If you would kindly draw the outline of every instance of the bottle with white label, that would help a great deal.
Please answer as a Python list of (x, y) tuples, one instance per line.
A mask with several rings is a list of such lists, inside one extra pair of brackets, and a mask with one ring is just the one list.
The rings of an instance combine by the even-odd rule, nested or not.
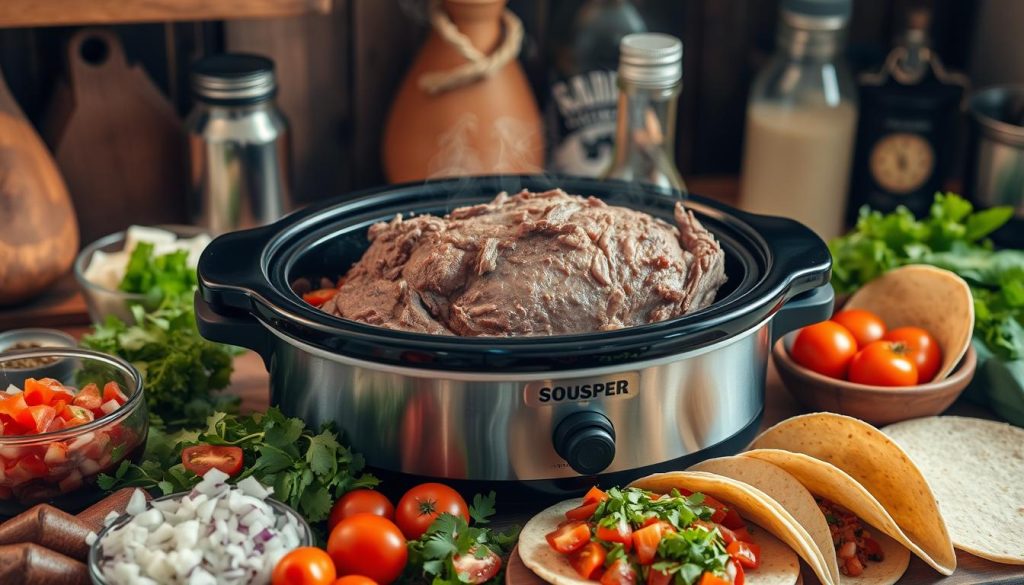
[(856, 85), (840, 53), (852, 7), (852, 0), (783, 0), (776, 52), (771, 61), (755, 78), (748, 106), (739, 207), (757, 213), (793, 217), (827, 239), (842, 233), (853, 153), (857, 116)]
[(578, 176), (597, 177), (606, 170), (611, 161), (616, 127), (617, 97), (616, 72), (619, 56), (619, 44), (624, 35), (647, 30), (644, 21), (636, 7), (628, 0), (559, 0), (553, 7), (549, 39), (551, 70), (549, 74), (549, 93), (544, 107), (549, 149), (547, 166), (550, 171)]

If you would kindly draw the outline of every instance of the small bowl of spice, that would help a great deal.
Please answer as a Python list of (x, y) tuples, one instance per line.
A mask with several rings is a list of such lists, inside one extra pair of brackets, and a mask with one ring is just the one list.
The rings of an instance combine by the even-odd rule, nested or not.
[[(29, 357), (10, 359), (5, 359), (0, 370), (0, 392), (12, 384), (18, 385), (26, 378), (51, 378), (66, 383), (74, 368), (72, 360), (54, 355), (36, 355)], [(6, 357), (12, 352), (45, 348), (74, 348), (77, 344), (73, 337), (59, 330), (39, 328), (27, 328), (6, 331), (0, 334), (0, 355)]]

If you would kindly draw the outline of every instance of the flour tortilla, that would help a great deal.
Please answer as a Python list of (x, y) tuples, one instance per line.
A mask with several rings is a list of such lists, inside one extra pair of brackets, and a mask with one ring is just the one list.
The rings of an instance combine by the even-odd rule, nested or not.
[[(785, 469), (813, 492), (834, 494), (833, 500), (900, 542), (942, 574), (949, 575), (956, 569), (956, 557), (948, 531), (928, 482), (906, 452), (880, 431), (858, 419), (830, 413), (815, 413), (790, 418), (766, 430), (751, 445), (751, 449), (776, 449), (805, 455), (832, 464), (828, 466), (815, 465), (804, 458), (780, 457), (777, 453), (770, 458), (760, 457)], [(830, 482), (840, 482), (846, 487), (841, 491), (827, 491)]]
[(904, 448), (921, 470), (937, 496), (940, 508), (949, 528), (955, 547), (980, 557), (1001, 563), (1024, 564), (1024, 430), (1008, 424), (965, 417), (944, 416), (910, 420), (885, 427), (883, 431)]
[(890, 330), (900, 327), (911, 326), (921, 327), (933, 335), (942, 351), (942, 362), (933, 380), (921, 380), (920, 384), (944, 379), (952, 372), (966, 353), (972, 337), (975, 317), (972, 293), (969, 286), (961, 277), (950, 271), (927, 265), (909, 265), (891, 270), (868, 283), (853, 294), (844, 306), (845, 309), (866, 309), (878, 315)]
[(682, 488), (706, 494), (736, 509), (743, 518), (763, 528), (787, 545), (803, 559), (824, 585), (835, 585), (825, 557), (813, 543), (807, 532), (800, 523), (779, 506), (766, 494), (744, 483), (719, 475), (703, 472), (669, 472), (649, 476), (633, 482), (631, 486), (659, 493), (670, 493), (672, 489)]
[[(750, 457), (735, 456), (709, 460), (696, 465), (690, 469), (719, 474), (751, 485), (769, 496), (796, 519), (807, 531), (815, 545), (821, 550), (837, 582), (843, 585), (891, 585), (897, 582), (906, 570), (909, 563), (909, 550), (885, 534), (872, 527), (869, 531), (883, 550), (884, 560), (880, 562), (869, 561), (865, 566), (865, 570), (858, 578), (840, 574), (835, 550), (829, 527), (814, 498), (813, 494), (792, 475), (769, 462)], [(817, 494), (827, 499), (833, 500), (831, 491)]]
[[(582, 579), (568, 562), (568, 558), (551, 548), (544, 537), (566, 519), (564, 513), (580, 505), (581, 498), (559, 503), (541, 512), (529, 520), (520, 533), (518, 544), (518, 552), (525, 566), (546, 582), (556, 585), (594, 585), (595, 581)], [(751, 534), (761, 551), (761, 563), (759, 568), (745, 571), (745, 584), (750, 585), (793, 585), (798, 583), (800, 567), (797, 557), (788, 547), (766, 531), (752, 527)]]

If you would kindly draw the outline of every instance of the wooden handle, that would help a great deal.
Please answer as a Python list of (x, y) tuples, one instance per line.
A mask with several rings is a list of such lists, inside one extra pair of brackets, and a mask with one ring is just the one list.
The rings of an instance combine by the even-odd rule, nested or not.
[(79, 31), (72, 36), (68, 44), (68, 62), (71, 84), (77, 93), (94, 79), (102, 79), (120, 75), (129, 70), (123, 46), (117, 34), (113, 30), (102, 28), (87, 28)]

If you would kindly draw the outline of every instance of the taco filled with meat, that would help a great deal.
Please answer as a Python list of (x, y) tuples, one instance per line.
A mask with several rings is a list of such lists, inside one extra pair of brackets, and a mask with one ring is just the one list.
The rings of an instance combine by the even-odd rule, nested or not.
[[(691, 469), (719, 474), (750, 485), (769, 496), (805, 528), (812, 542), (824, 555), (830, 571), (838, 583), (849, 585), (891, 585), (899, 580), (907, 568), (910, 554), (909, 550), (882, 530), (871, 525), (854, 512), (838, 504), (833, 500), (850, 501), (847, 487), (835, 481), (819, 487), (820, 492), (813, 492), (795, 477), (780, 467), (757, 457), (758, 451), (751, 456), (736, 456), (709, 460), (696, 465)], [(859, 511), (874, 504), (866, 500), (853, 507)]]
[(956, 569), (956, 559), (950, 535), (932, 490), (921, 471), (902, 448), (876, 428), (857, 419), (832, 413), (814, 413), (791, 418), (768, 429), (753, 441), (751, 450), (741, 456), (758, 458), (780, 467), (796, 478), (813, 494), (825, 497), (894, 539), (945, 576)]
[(738, 506), (703, 491), (691, 490), (685, 478), (679, 478), (669, 489), (651, 490), (638, 487), (614, 488), (604, 491), (595, 487), (582, 499), (569, 500), (548, 508), (530, 520), (519, 535), (519, 554), (526, 566), (545, 581), (558, 585), (581, 585), (598, 582), (604, 585), (793, 585), (799, 579), (799, 562), (793, 550), (768, 530), (744, 517)]

